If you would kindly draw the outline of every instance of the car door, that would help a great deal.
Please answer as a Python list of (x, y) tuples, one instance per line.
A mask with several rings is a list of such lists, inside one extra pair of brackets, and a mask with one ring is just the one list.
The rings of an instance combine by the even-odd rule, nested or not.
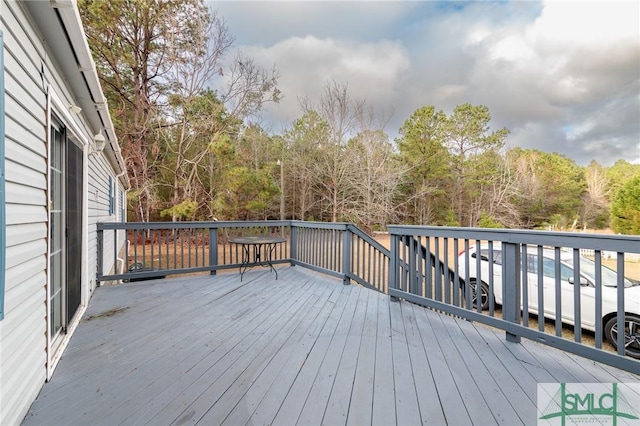
[(527, 273), (528, 307), (529, 312), (536, 314), (538, 314), (539, 309), (538, 302), (539, 304), (538, 285), (538, 261), (539, 257), (533, 253), (527, 253)]
[(574, 293), (580, 291), (580, 322), (581, 328), (593, 329), (595, 326), (595, 288), (592, 282), (582, 275), (579, 283), (574, 283), (573, 269), (565, 265), (561, 265), (567, 267), (563, 271), (562, 276), (563, 280), (562, 289), (562, 314), (563, 322), (575, 324), (575, 312)]
[[(480, 250), (481, 258), (481, 275), (480, 279), (488, 285), (491, 291), (492, 286), (495, 299), (495, 303), (501, 304), (503, 291), (502, 286), (502, 250), (495, 248), (490, 253), (488, 248), (483, 248)], [(491, 266), (489, 260), (492, 254), (493, 263)], [(489, 272), (491, 267), (493, 274)], [(474, 276), (474, 270), (470, 273)], [(491, 275), (494, 278), (491, 280)]]
[[(546, 256), (543, 256), (543, 267), (542, 272), (543, 280), (543, 306), (544, 316), (551, 319), (556, 319), (556, 296), (557, 290), (556, 285), (556, 269), (555, 260)], [(566, 287), (570, 285), (566, 279), (573, 274), (573, 271), (563, 264), (560, 264), (560, 283), (561, 305), (561, 309), (565, 308), (567, 295), (571, 291)]]
[[(595, 316), (594, 287), (590, 285), (586, 277), (582, 279), (584, 285), (580, 285), (579, 289), (576, 289), (573, 282), (574, 271), (572, 267), (564, 263), (560, 263), (560, 276), (561, 318), (563, 323), (574, 324), (575, 319), (574, 296), (574, 291), (580, 291), (581, 321), (581, 327), (586, 328), (592, 328), (595, 323)], [(555, 272), (556, 268), (554, 260), (544, 256), (543, 263), (543, 281), (544, 309), (545, 317), (552, 319), (556, 319), (556, 285)]]

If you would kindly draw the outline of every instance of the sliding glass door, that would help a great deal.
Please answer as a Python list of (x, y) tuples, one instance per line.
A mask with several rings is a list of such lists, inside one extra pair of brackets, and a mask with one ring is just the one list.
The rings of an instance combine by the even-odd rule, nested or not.
[(49, 261), (50, 271), (50, 331), (54, 348), (79, 308), (81, 301), (82, 224), (83, 152), (68, 135), (65, 127), (58, 120), (52, 120), (51, 130), (50, 163), (50, 192), (49, 196), (50, 210), (50, 257)]

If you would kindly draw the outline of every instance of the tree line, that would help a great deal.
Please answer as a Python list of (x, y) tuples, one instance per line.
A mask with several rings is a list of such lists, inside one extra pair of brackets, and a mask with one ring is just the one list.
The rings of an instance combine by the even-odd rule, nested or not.
[(269, 133), (259, 125), (259, 112), (266, 103), (280, 101), (277, 69), (264, 70), (240, 52), (231, 57), (233, 38), (221, 17), (198, 0), (109, 1), (81, 0), (79, 6), (89, 44), (107, 97), (132, 186), (128, 199), (129, 220), (144, 221), (286, 219), (353, 222), (372, 232), (390, 223), (493, 227), (574, 229), (610, 227), (619, 233), (640, 234), (640, 166), (621, 160), (607, 168), (593, 160), (586, 168), (559, 154), (520, 148), (506, 148), (509, 129), (490, 130), (491, 114), (486, 106), (463, 103), (448, 114), (429, 104), (419, 108), (405, 120), (394, 141), (383, 131), (392, 113), (372, 109), (365, 101), (351, 98), (346, 84), (333, 80), (327, 82), (319, 100), (299, 99), (300, 116), (280, 134)]

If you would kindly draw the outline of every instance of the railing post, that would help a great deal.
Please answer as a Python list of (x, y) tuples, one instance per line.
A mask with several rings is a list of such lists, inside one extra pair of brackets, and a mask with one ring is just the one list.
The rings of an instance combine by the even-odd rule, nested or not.
[(351, 272), (351, 245), (353, 239), (353, 235), (348, 225), (346, 225), (343, 234), (343, 247), (342, 260), (343, 284), (348, 285), (350, 284), (350, 280), (349, 275)]
[[(212, 268), (218, 265), (218, 238), (219, 234), (218, 232), (219, 228), (209, 228), (209, 264)], [(217, 271), (215, 268), (210, 271), (210, 275), (216, 275)]]
[[(392, 289), (397, 290), (398, 286), (398, 267), (399, 263), (398, 252), (398, 236), (391, 233), (390, 238), (390, 247), (389, 274), (388, 282), (389, 284), (389, 292), (390, 294)], [(390, 296), (392, 301), (398, 301), (398, 299), (394, 296)]]
[[(519, 244), (504, 242), (502, 243), (503, 259), (503, 282), (504, 286), (503, 315), (504, 320), (517, 324), (521, 324), (521, 260)], [(520, 342), (521, 337), (507, 331), (506, 334), (506, 340), (512, 342)]]
[(98, 278), (103, 275), (103, 231), (98, 225), (97, 234), (97, 255), (96, 264), (97, 268), (96, 275), (96, 286), (100, 286), (100, 282)]
[(295, 266), (294, 260), (295, 262), (297, 259), (297, 227), (293, 224), (295, 223), (291, 222), (290, 227), (290, 262), (291, 266)]

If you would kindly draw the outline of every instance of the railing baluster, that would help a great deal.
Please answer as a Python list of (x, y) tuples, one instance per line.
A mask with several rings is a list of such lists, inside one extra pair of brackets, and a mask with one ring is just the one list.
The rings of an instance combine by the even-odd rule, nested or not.
[(581, 317), (581, 299), (580, 301), (581, 287), (580, 262), (580, 256), (579, 249), (575, 248), (573, 250), (573, 263), (574, 273), (573, 277), (574, 281), (573, 286), (574, 301), (573, 299), (574, 311), (574, 338), (576, 342), (580, 343), (582, 338)]
[(554, 266), (555, 288), (555, 311), (556, 315), (555, 322), (555, 328), (556, 336), (562, 336), (562, 322), (561, 315), (557, 314), (562, 312), (561, 308), (562, 304), (561, 289), (561, 275), (560, 252), (560, 247), (555, 246), (554, 249)]
[[(435, 292), (434, 297), (436, 301), (442, 301), (442, 279), (444, 272), (440, 258), (440, 238), (435, 236), (434, 241), (434, 259), (435, 263), (434, 288)], [(427, 252), (427, 257), (429, 254)]]
[(472, 309), (472, 296), (470, 288), (471, 288), (470, 275), (470, 255), (469, 251), (470, 247), (468, 239), (464, 239), (464, 244), (465, 266), (464, 270), (465, 282), (465, 290), (464, 294), (465, 298), (465, 309)]
[(537, 283), (538, 287), (538, 313), (539, 331), (543, 332), (545, 330), (544, 325), (545, 321), (544, 312), (544, 267), (543, 246), (538, 245), (537, 249), (538, 259), (538, 279)]
[[(390, 237), (390, 256), (389, 275), (388, 282), (389, 292), (400, 289), (398, 281), (399, 275), (399, 252), (398, 248), (399, 244), (399, 240), (401, 237), (392, 234)], [(397, 300), (396, 296), (392, 296), (392, 300)]]
[(625, 287), (624, 282), (624, 271), (625, 267), (624, 262), (624, 253), (620, 252), (617, 252), (617, 271), (619, 271), (617, 278), (617, 331), (618, 329), (617, 338), (617, 346), (618, 354), (624, 356), (625, 352), (625, 310), (624, 291)]
[(602, 320), (602, 275), (601, 252), (600, 250), (595, 250), (594, 254), (595, 270), (595, 317), (596, 321), (595, 328), (595, 348), (602, 348), (603, 323)]
[(459, 249), (459, 239), (455, 237), (454, 242), (454, 254), (456, 258), (454, 265), (454, 272), (453, 295), (453, 306), (461, 306), (460, 296), (459, 291), (460, 293), (460, 285), (459, 264), (458, 257)]
[[(209, 265), (212, 269), (210, 271), (210, 275), (216, 275), (217, 271), (216, 267), (218, 264), (218, 244), (219, 228), (209, 228)], [(223, 254), (223, 263), (225, 263), (225, 257)], [(223, 247), (223, 251), (227, 251)]]
[(349, 275), (351, 272), (350, 268), (351, 264), (351, 251), (352, 235), (347, 226), (343, 232), (343, 261), (342, 272), (344, 275), (343, 280), (343, 284), (347, 285), (350, 284), (350, 280)]
[(527, 245), (524, 244), (520, 246), (521, 250), (521, 275), (522, 279), (521, 283), (522, 293), (522, 306), (523, 312), (522, 317), (523, 325), (528, 328), (529, 322), (529, 315), (527, 310), (529, 305), (528, 286), (528, 250)]
[(291, 263), (292, 267), (294, 265), (294, 261), (298, 260), (297, 249), (297, 232), (298, 232), (296, 227), (290, 226), (290, 251)]
[(452, 283), (451, 279), (449, 259), (449, 238), (445, 237), (443, 240), (444, 260), (444, 264), (446, 267), (446, 277), (444, 280), (444, 290), (445, 294), (444, 295), (445, 303), (451, 304), (451, 287)]
[[(260, 235), (289, 234), (287, 240), (275, 254), (274, 261), (287, 261), (339, 277), (347, 284), (352, 280), (371, 288), (390, 293), (393, 299), (401, 298), (474, 321), (505, 329), (507, 340), (519, 340), (520, 336), (538, 340), (551, 345), (615, 365), (632, 366), (625, 356), (625, 308), (633, 310), (635, 305), (625, 303), (625, 256), (639, 251), (638, 238), (609, 236), (597, 239), (593, 236), (526, 231), (390, 226), (390, 250), (385, 249), (353, 225), (277, 221), (277, 226), (267, 222), (238, 222), (145, 224), (119, 223), (98, 224), (96, 273), (100, 282), (112, 279), (132, 279), (195, 271), (215, 274), (218, 269), (237, 268), (241, 255), (227, 243), (227, 235)], [(489, 311), (482, 310), (480, 304), (471, 303), (471, 292), (466, 290), (460, 298), (460, 289), (469, 289), (473, 277), (488, 283)], [(613, 317), (614, 326), (620, 330), (616, 338), (617, 354), (606, 352), (603, 335), (606, 320)], [(612, 267), (617, 275), (617, 290), (606, 281), (604, 253), (618, 256)], [(565, 339), (562, 306), (573, 310), (573, 335)], [(545, 305), (555, 309), (555, 330), (545, 332)], [(126, 266), (133, 262), (141, 263), (138, 269), (119, 274), (118, 257), (124, 251)], [(483, 254), (481, 243), (488, 247), (488, 258), (470, 257), (469, 242), (476, 244), (478, 254)], [(529, 327), (529, 312), (538, 313), (538, 327)], [(502, 312), (501, 316), (492, 297), (501, 291)], [(595, 289), (579, 286), (585, 277), (595, 282)], [(617, 295), (616, 302), (602, 302), (611, 292)], [(583, 256), (592, 257), (594, 272), (590, 270)], [(582, 331), (582, 327), (594, 331), (594, 339)], [(567, 287), (567, 276), (573, 279), (573, 287)], [(573, 297), (567, 298), (567, 288), (573, 288)], [(461, 239), (464, 243), (464, 252), (458, 251)], [(495, 279), (501, 272), (503, 279), (499, 284)], [(596, 300), (584, 298), (588, 291)], [(595, 326), (590, 322), (595, 311)], [(571, 256), (564, 252), (572, 249)], [(465, 265), (461, 272), (460, 261)], [(544, 290), (545, 283), (551, 288)]]
[[(502, 243), (503, 257), (503, 273), (506, 285), (503, 302), (503, 314), (505, 320), (516, 324), (520, 324), (521, 316), (521, 305), (520, 301), (521, 297), (520, 255), (519, 244), (504, 242)], [(520, 342), (520, 336), (508, 331), (506, 333), (506, 340), (513, 342)], [(477, 252), (477, 260), (481, 254)]]

